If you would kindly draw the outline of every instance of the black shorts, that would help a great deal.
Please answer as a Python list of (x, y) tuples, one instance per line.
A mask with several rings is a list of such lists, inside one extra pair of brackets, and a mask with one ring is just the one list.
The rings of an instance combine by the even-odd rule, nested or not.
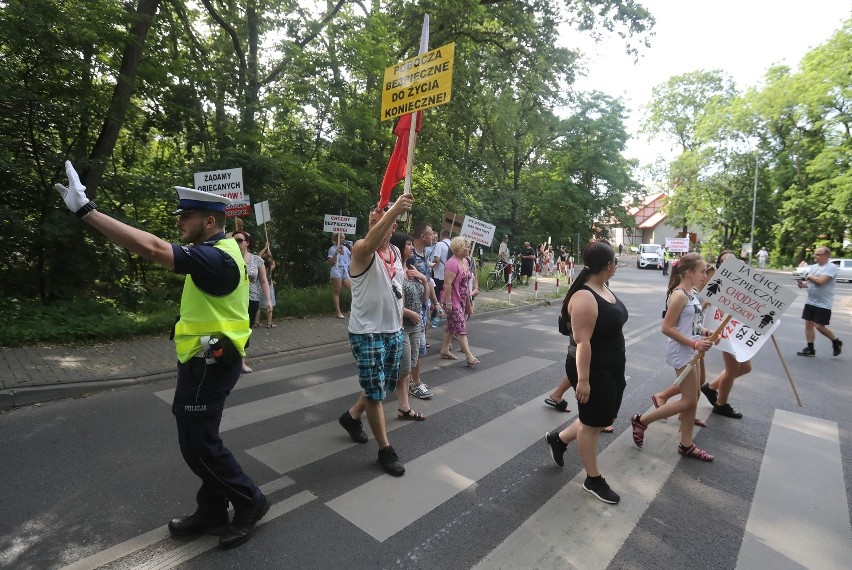
[[(587, 403), (578, 403), (579, 418), (582, 424), (591, 427), (607, 427), (612, 425), (619, 412), (626, 383), (624, 373), (624, 361), (623, 356), (619, 359), (615, 358), (615, 364), (605, 367), (590, 367), (590, 394)], [(566, 374), (572, 386), (576, 390), (578, 379), (575, 359), (569, 355), (566, 357), (565, 368)], [(617, 364), (620, 359), (621, 365)]]
[(832, 311), (829, 309), (814, 306), (809, 304), (805, 304), (803, 309), (802, 318), (807, 321), (812, 321), (818, 324), (826, 326), (829, 325)]

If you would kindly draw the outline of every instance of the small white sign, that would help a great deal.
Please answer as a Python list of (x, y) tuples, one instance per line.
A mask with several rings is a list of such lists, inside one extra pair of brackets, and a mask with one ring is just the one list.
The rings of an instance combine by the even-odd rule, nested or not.
[(465, 216), (460, 235), (482, 245), (490, 246), (496, 230), (496, 226), (471, 217), (472, 216)]
[(755, 330), (765, 334), (780, 317), (797, 296), (796, 292), (780, 283), (779, 275), (765, 273), (750, 267), (733, 256), (728, 256), (701, 292), (702, 297), (715, 307), (728, 314), (735, 320), (746, 323)]
[(243, 186), (242, 168), (235, 168), (233, 169), (221, 170), (205, 172), (199, 172), (194, 174), (195, 189), (202, 191), (211, 192), (218, 195), (227, 197), (233, 200), (243, 199), (245, 190)]
[(249, 194), (244, 194), (242, 198), (233, 199), (231, 205), (226, 206), (226, 218), (243, 217), (250, 216), (251, 211)]
[(257, 225), (260, 226), (270, 221), (269, 200), (254, 204), (256, 220)]
[(324, 215), (324, 224), (323, 231), (331, 233), (334, 232), (341, 232), (347, 235), (353, 235), (356, 233), (357, 217), (353, 217), (329, 214)]
[(688, 236), (683, 238), (665, 238), (665, 247), (668, 248), (669, 252), (684, 253), (689, 253), (689, 240)]

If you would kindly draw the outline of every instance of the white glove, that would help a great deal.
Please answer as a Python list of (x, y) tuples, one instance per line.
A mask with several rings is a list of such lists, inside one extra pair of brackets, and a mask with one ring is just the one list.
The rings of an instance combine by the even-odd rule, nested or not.
[(69, 210), (76, 213), (89, 203), (89, 200), (85, 193), (86, 187), (82, 184), (76, 171), (70, 161), (66, 161), (65, 164), (66, 173), (69, 181), (69, 187), (56, 183), (55, 187), (62, 197)]

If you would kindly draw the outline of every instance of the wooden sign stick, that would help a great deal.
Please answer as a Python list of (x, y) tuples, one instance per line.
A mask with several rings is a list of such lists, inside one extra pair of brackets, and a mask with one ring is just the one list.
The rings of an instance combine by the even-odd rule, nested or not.
[[(705, 352), (706, 351), (700, 350), (683, 372), (678, 376), (673, 385), (679, 385), (691, 371), (698, 362), (703, 359)], [(713, 343), (719, 337), (731, 318), (731, 315), (727, 315), (725, 319), (708, 339)]]
[(784, 359), (774, 335), (770, 335), (783, 367), (785, 371), (794, 394), (798, 404), (801, 408), (803, 406), (789, 370)]

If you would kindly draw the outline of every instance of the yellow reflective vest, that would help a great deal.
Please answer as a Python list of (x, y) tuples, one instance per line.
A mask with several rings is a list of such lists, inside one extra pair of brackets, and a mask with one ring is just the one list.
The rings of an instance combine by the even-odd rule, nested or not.
[(245, 346), (251, 334), (251, 328), (248, 315), (249, 282), (242, 253), (234, 239), (221, 239), (214, 246), (230, 255), (236, 262), (240, 275), (239, 283), (235, 290), (228, 294), (220, 297), (210, 295), (200, 290), (194, 283), (190, 275), (186, 275), (181, 301), (180, 318), (176, 325), (174, 338), (178, 360), (182, 363), (187, 362), (201, 350), (201, 336), (228, 336), (241, 356), (245, 356)]

